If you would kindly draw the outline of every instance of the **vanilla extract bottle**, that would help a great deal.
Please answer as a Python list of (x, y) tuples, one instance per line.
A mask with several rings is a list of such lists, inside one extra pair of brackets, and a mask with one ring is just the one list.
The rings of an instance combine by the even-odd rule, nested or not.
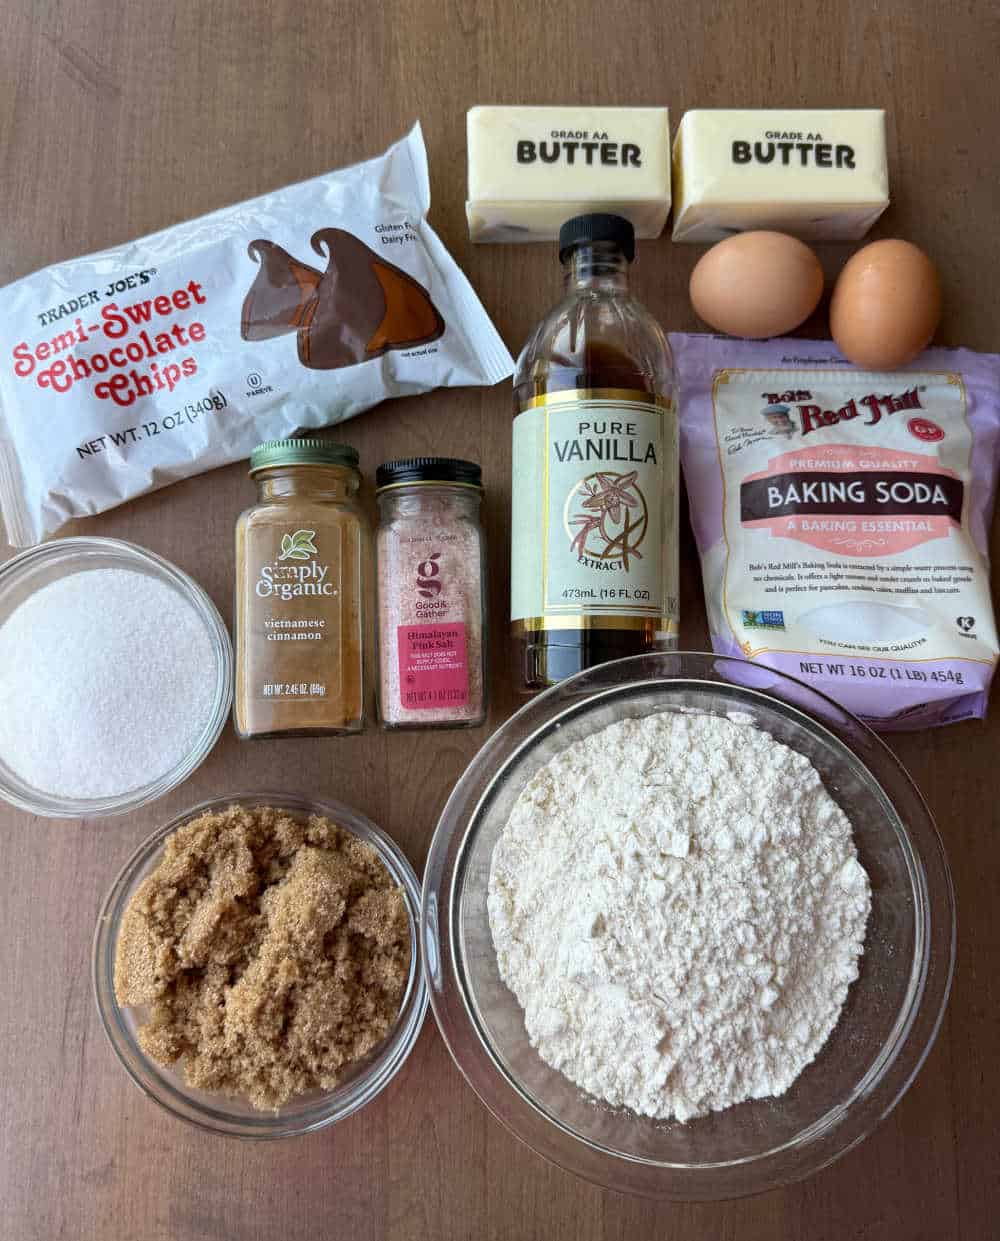
[(565, 269), (565, 296), (540, 323), (520, 355), (516, 372), (513, 435), (511, 616), (522, 686), (539, 690), (583, 669), (624, 656), (675, 646), (678, 632), (677, 547), (678, 455), (672, 360), (664, 332), (628, 289), (628, 268), (635, 255), (632, 224), (616, 215), (592, 214), (570, 219), (559, 232), (560, 260)]

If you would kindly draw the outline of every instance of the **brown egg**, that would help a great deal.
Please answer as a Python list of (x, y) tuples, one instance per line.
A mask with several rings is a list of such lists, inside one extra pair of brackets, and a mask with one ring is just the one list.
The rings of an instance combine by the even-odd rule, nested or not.
[(940, 280), (936, 267), (924, 252), (912, 243), (901, 240), (880, 240), (866, 246), (851, 257), (840, 273), (833, 292), (830, 310), (831, 333), (840, 351), (854, 364), (872, 370), (890, 370), (913, 360), (930, 342), (941, 318), (942, 300)]
[(717, 330), (734, 336), (756, 338), (779, 336), (794, 329), (812, 313), (822, 296), (824, 280), (821, 266), (814, 252), (800, 240), (779, 232), (753, 231), (732, 236), (716, 244), (702, 256), (692, 272), (689, 289), (692, 305), (700, 318)]

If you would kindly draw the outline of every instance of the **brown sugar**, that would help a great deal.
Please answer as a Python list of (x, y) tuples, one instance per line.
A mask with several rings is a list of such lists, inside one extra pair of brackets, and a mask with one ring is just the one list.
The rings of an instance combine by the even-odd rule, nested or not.
[(349, 832), (319, 815), (304, 821), (279, 808), (231, 806), (223, 812), (208, 812), (175, 831), (166, 841), (161, 862), (135, 891), (123, 916), (116, 949), (115, 992), (120, 1006), (148, 1006), (148, 1016), (137, 1032), (140, 1046), (158, 1064), (178, 1067), (191, 1087), (243, 1096), (259, 1109), (274, 1109), (307, 1090), (334, 1088), (350, 1065), (365, 1056), (388, 1034), (399, 1012), (411, 968), (411, 931), (403, 896), (374, 850)]

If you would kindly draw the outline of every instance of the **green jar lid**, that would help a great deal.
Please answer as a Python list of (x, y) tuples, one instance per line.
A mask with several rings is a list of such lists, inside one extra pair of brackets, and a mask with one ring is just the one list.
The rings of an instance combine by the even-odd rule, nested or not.
[(253, 451), (250, 458), (250, 473), (273, 467), (295, 465), (315, 465), (340, 466), (358, 470), (359, 454), (353, 447), (322, 438), (302, 438), (272, 439), (260, 444)]

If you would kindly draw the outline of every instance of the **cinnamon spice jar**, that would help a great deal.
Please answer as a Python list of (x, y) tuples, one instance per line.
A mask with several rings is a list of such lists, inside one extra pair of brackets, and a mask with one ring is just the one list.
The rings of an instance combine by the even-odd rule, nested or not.
[(356, 498), (361, 479), (355, 449), (323, 439), (290, 439), (265, 442), (252, 452), (250, 474), (258, 488), (258, 502), (239, 517), (236, 530), (236, 678), (234, 715), (237, 734), (244, 739), (276, 736), (357, 733), (364, 724), (363, 634), (367, 569), (370, 558), (370, 531)]

